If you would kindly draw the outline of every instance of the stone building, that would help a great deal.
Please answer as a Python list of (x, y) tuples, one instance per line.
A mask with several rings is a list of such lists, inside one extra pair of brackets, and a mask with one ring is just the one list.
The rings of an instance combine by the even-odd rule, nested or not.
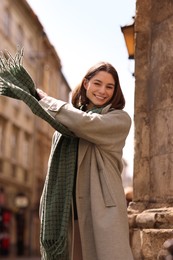
[(143, 1), (137, 0), (136, 5), (135, 30), (135, 37), (136, 41), (135, 50), (135, 76), (136, 80), (135, 87), (135, 113), (134, 117), (135, 123), (135, 156), (134, 160), (133, 201), (128, 208), (129, 212), (129, 219), (131, 232), (130, 237), (135, 260), (140, 260), (173, 259), (172, 250), (173, 246), (171, 246), (173, 235), (173, 119), (173, 74), (172, 70), (173, 66), (173, 1), (167, 0), (153, 0)]
[[(39, 201), (45, 177), (53, 130), (47, 123), (35, 116), (25, 104), (17, 100), (0, 96), (0, 101), (0, 255), (16, 254), (21, 255), (28, 255), (39, 254), (39, 222), (38, 213)], [(54, 48), (51, 44), (39, 20), (25, 0), (1, 0), (0, 9), (0, 51), (8, 50), (14, 56), (17, 46), (24, 47), (24, 66), (28, 71), (34, 80), (36, 85), (48, 93), (48, 94), (63, 100), (68, 101), (71, 90), (62, 72), (60, 59)], [(2, 222), (2, 213), (5, 212), (4, 218)], [(7, 245), (10, 241), (10, 246)]]

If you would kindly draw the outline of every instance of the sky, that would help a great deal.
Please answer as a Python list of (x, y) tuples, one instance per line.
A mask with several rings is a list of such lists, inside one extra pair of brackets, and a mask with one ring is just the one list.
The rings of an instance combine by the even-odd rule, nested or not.
[(129, 175), (133, 175), (134, 126), (133, 122), (134, 112), (134, 90), (135, 80), (132, 74), (134, 71), (134, 62), (129, 60), (127, 50), (122, 32), (121, 31), (121, 27), (131, 23), (135, 14), (136, 1), (134, 0), (77, 0), (27, 0), (27, 1), (39, 19), (51, 43), (54, 47), (61, 61), (62, 71), (68, 83), (72, 89), (80, 82), (90, 67), (100, 61), (105, 61), (111, 63), (116, 69), (120, 78), (120, 82), (126, 101), (125, 111), (128, 112), (132, 120), (132, 126), (129, 134), (127, 138), (125, 147), (123, 153), (123, 157), (126, 161), (128, 165), (127, 169)]

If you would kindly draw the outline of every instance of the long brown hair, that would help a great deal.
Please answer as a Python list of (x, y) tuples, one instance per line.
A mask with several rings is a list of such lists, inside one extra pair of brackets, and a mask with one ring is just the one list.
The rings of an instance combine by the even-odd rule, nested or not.
[(86, 95), (86, 90), (84, 86), (84, 82), (86, 79), (89, 80), (95, 76), (98, 72), (103, 71), (107, 72), (111, 74), (115, 82), (115, 86), (114, 93), (112, 99), (109, 101), (109, 105), (111, 102), (111, 108), (118, 109), (120, 110), (124, 108), (125, 104), (125, 100), (120, 86), (119, 79), (117, 72), (113, 66), (109, 63), (105, 62), (101, 62), (99, 63), (98, 63), (89, 69), (82, 81), (73, 91), (72, 94), (72, 103), (74, 107), (78, 108), (82, 106), (86, 106), (89, 102), (89, 101)]

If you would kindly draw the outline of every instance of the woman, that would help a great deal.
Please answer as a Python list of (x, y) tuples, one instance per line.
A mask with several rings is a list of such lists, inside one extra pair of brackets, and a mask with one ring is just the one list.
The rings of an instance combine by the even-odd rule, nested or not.
[[(123, 110), (125, 103), (124, 97), (119, 82), (118, 74), (112, 65), (108, 63), (101, 62), (92, 67), (87, 73), (80, 84), (74, 91), (72, 95), (72, 105), (48, 96), (41, 90), (37, 90), (40, 97), (40, 104), (52, 117), (69, 130), (69, 136), (65, 137), (69, 142), (64, 150), (56, 156), (56, 161), (61, 161), (61, 166), (56, 166), (61, 174), (61, 169), (67, 167), (64, 158), (72, 155), (72, 151), (71, 146), (76, 147), (76, 152), (73, 160), (69, 159), (74, 163), (73, 168), (73, 183), (62, 176), (57, 183), (54, 178), (50, 189), (48, 173), (41, 201), (41, 209), (42, 231), (41, 240), (44, 253), (43, 259), (94, 260), (132, 260), (133, 258), (129, 244), (129, 236), (126, 201), (121, 179), (122, 165), (122, 152), (131, 124), (131, 120), (128, 114)], [(45, 227), (45, 218), (50, 224), (51, 213), (46, 215), (48, 206), (61, 194), (64, 193), (62, 202), (60, 208), (61, 213), (54, 214), (55, 218), (60, 218), (56, 224), (61, 226), (59, 233), (64, 235), (60, 235), (54, 244), (45, 243), (44, 239), (44, 235), (49, 237), (49, 234), (45, 235), (49, 226)], [(49, 168), (51, 168), (55, 146), (63, 142), (62, 136), (56, 132), (54, 136), (51, 153), (49, 161)], [(60, 188), (66, 181), (65, 187), (73, 187), (73, 193), (67, 195), (66, 189), (62, 187), (62, 192), (53, 186), (54, 182)], [(69, 207), (62, 208), (69, 198), (70, 204), (69, 216), (64, 222), (64, 216), (67, 212)], [(58, 198), (55, 206), (61, 201)], [(51, 196), (51, 202), (46, 201)], [(71, 175), (71, 168), (68, 168)], [(63, 154), (63, 159), (59, 157)], [(52, 192), (53, 188), (56, 192)], [(49, 233), (53, 233), (54, 229)]]

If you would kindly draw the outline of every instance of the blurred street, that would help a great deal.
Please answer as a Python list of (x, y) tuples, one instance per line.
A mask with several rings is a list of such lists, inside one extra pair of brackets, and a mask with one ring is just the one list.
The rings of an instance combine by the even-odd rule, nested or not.
[(38, 257), (6, 257), (2, 258), (0, 257), (1, 260), (39, 260), (42, 258)]

